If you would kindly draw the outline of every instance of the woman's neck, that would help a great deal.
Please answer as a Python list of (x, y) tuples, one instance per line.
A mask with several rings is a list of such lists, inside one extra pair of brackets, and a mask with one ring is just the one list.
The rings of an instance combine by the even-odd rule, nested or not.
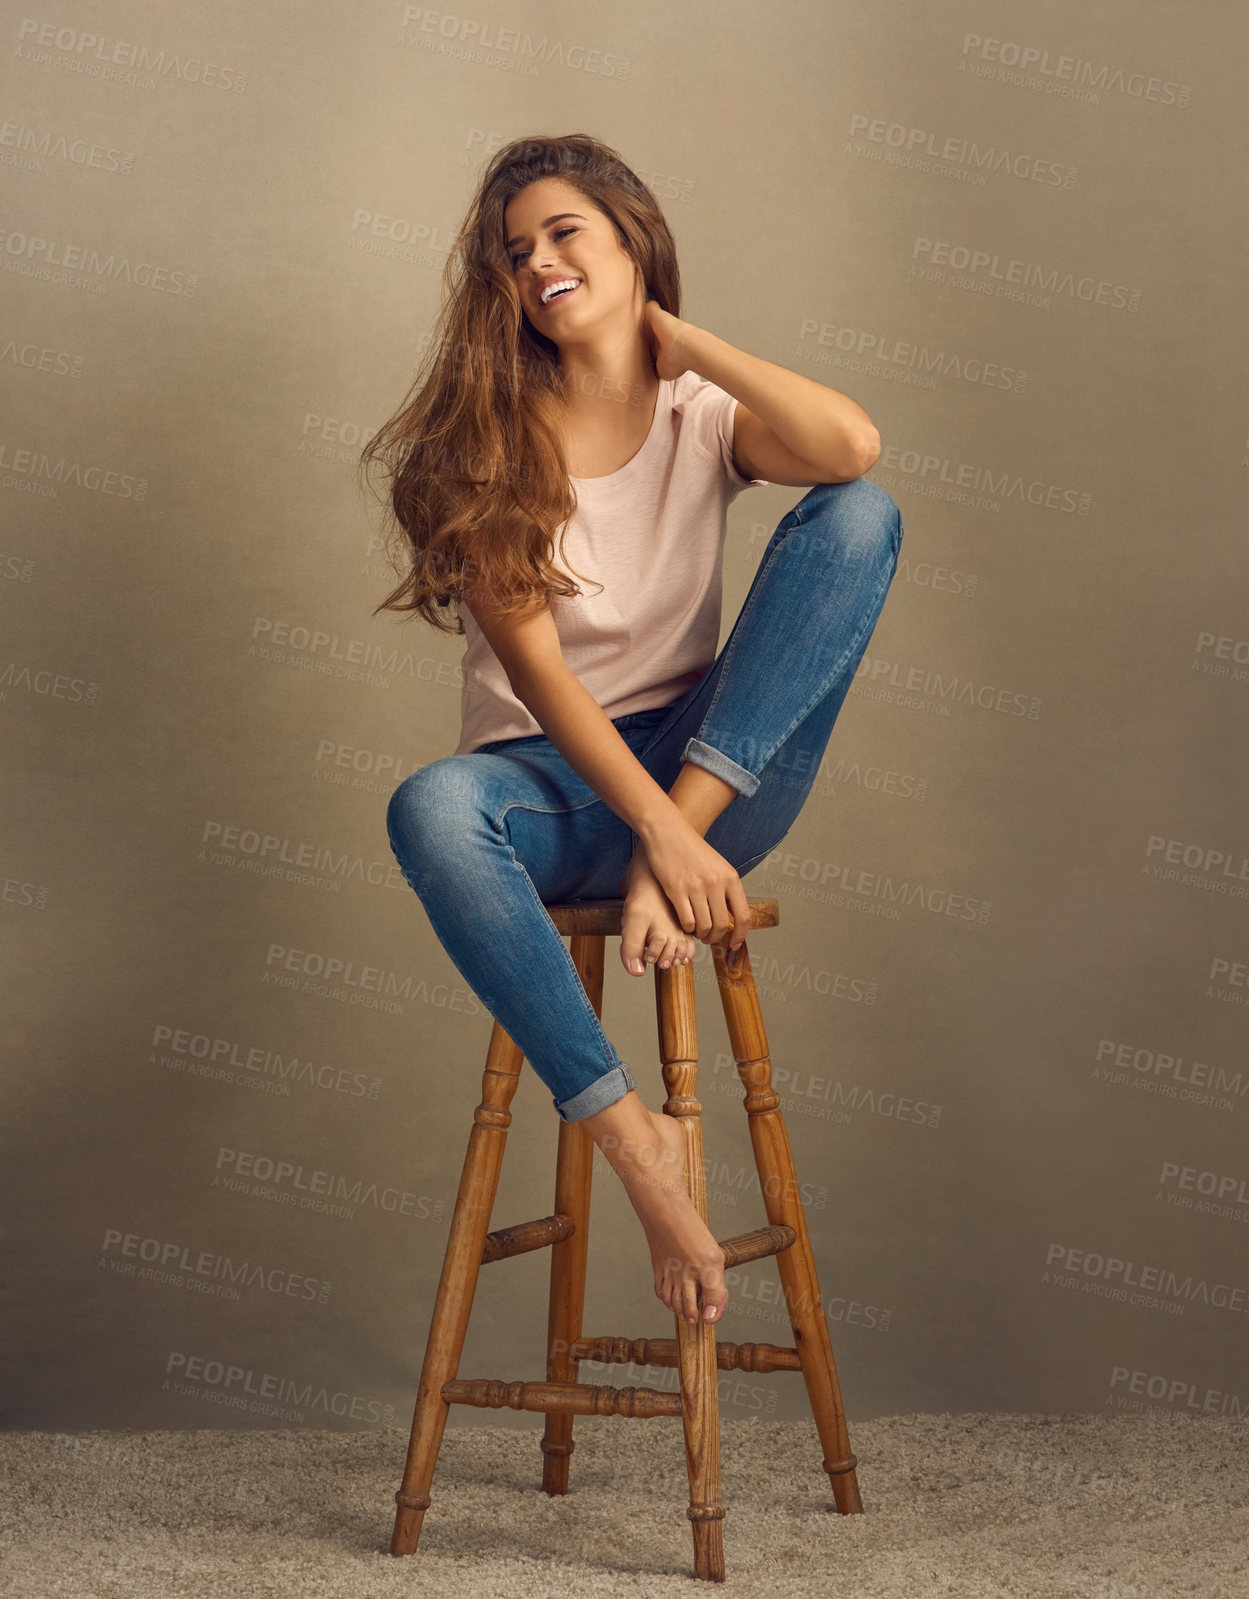
[(633, 388), (598, 382), (590, 393), (570, 394), (561, 430), (569, 476), (583, 478), (603, 477), (616, 472), (637, 454), (649, 435), (659, 398), (660, 381), (652, 366)]
[(649, 344), (636, 329), (626, 335), (607, 339), (595, 339), (561, 348), (559, 360), (566, 385), (566, 413), (570, 421), (592, 427), (614, 425), (622, 407), (640, 407), (650, 410), (659, 385)]

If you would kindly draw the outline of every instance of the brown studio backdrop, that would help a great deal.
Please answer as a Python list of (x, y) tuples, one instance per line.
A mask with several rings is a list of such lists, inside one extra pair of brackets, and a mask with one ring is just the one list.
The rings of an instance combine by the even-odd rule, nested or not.
[[(517, 133), (591, 130), (653, 184), (677, 236), (690, 321), (859, 399), (884, 435), (875, 479), (899, 500), (906, 530), (899, 575), (800, 821), (746, 887), (780, 899), (782, 925), (752, 949), (851, 1419), (916, 1411), (1088, 1411), (1147, 1402), (1214, 1414), (1236, 1406), (1246, 1299), (1246, 926), (1244, 542), (1234, 521), (1249, 425), (1234, 292), (1245, 231), (1225, 153), (1242, 132), (1243, 12), (1225, 0), (1193, 31), (1174, 5), (825, 5), (806, 2), (767, 17), (751, 6), (533, 7), (464, 18), (402, 9), (76, 7), (67, 26), (10, 20), (4, 67), (2, 682), (8, 812), (0, 918), (10, 982), (5, 1060), (12, 1426), (406, 1426), (490, 1026), (389, 855), (383, 811), (399, 778), (455, 746), (462, 642), (369, 613), (393, 580), (350, 474), (361, 441), (398, 402), (435, 316), (444, 255), (482, 160)], [(723, 1236), (763, 1219), (707, 950), (697, 964), (712, 1227)], [(546, 1296), (541, 1255), (483, 1275), (462, 1371), (541, 1375)], [(640, 1229), (600, 1165), (587, 1324), (664, 1333)], [(539, 1079), (525, 1068), (495, 1221), (504, 1226), (548, 1204), (557, 1121)], [(650, 994), (609, 963), (604, 1023), (652, 1105), (662, 1098)], [(725, 561), (726, 633), (772, 527), (802, 492), (767, 487), (734, 506)], [(727, 1337), (786, 1341), (773, 1266), (737, 1273)], [(801, 1389), (766, 1377), (729, 1391), (725, 1415), (805, 1415)]]

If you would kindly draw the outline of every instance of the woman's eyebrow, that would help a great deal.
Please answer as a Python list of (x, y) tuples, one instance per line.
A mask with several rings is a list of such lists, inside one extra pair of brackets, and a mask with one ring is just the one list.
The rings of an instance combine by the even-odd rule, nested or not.
[[(588, 220), (582, 215), (575, 213), (560, 213), (547, 218), (541, 225), (543, 228), (549, 227), (556, 222), (571, 217), (575, 217), (580, 220)], [(518, 234), (506, 242), (505, 249), (510, 250), (526, 236), (522, 234)]]

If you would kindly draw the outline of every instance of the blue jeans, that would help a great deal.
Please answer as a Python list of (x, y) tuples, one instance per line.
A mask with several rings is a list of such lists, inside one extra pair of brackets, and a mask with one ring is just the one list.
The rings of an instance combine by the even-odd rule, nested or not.
[[(558, 1115), (569, 1122), (593, 1115), (638, 1086), (603, 1030), (544, 903), (614, 897), (638, 837), (571, 767), (544, 733), (489, 742), (473, 752), (440, 758), (408, 775), (389, 799), (387, 825), (391, 848), (446, 951), (484, 1006), (500, 1022), (549, 1089)], [(888, 493), (864, 477), (847, 482), (817, 484), (784, 516), (772, 534), (733, 629), (708, 673), (673, 704), (618, 717), (613, 724), (637, 759), (666, 792), (687, 760), (717, 775), (739, 792), (707, 830), (706, 840), (744, 877), (781, 842), (802, 808), (896, 570), (903, 529), (899, 509)]]

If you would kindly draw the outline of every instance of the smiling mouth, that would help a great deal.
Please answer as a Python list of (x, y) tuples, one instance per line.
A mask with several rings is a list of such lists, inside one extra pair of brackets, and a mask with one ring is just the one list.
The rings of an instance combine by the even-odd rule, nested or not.
[(571, 288), (558, 291), (549, 297), (545, 302), (540, 300), (538, 305), (545, 310), (559, 301), (569, 297), (576, 292), (581, 285), (578, 283)]

